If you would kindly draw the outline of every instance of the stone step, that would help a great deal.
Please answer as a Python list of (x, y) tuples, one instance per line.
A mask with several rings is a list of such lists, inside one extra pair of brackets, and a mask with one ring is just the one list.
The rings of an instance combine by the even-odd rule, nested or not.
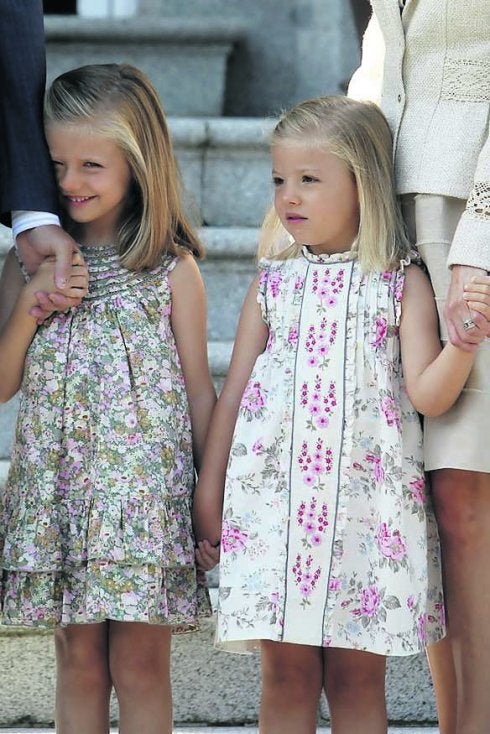
[(216, 116), (223, 114), (226, 80), (227, 60), (234, 46), (242, 39), (247, 25), (241, 20), (230, 18), (225, 21), (221, 17), (135, 18), (105, 20), (63, 16), (46, 16), (45, 21), (48, 82), (64, 71), (89, 63), (132, 63), (146, 72), (154, 84), (169, 115)]
[[(206, 258), (199, 264), (206, 287), (208, 306), (208, 334), (210, 342), (231, 342), (234, 338), (240, 310), (243, 300), (256, 271), (255, 257), (258, 234), (257, 228), (219, 227), (203, 227), (200, 231), (206, 250)], [(218, 364), (211, 362), (214, 375)]]
[(211, 227), (258, 227), (272, 200), (271, 170), (268, 137), (274, 123), (273, 118), (222, 118), (208, 119), (171, 118), (169, 123), (186, 193), (186, 200), (188, 212), (196, 223)]

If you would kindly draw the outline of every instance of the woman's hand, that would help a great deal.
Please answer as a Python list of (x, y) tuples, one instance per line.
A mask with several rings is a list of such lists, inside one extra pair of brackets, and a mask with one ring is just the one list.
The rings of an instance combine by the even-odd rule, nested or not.
[(470, 310), (480, 314), (487, 320), (490, 329), (490, 275), (484, 275), (482, 276), (473, 276), (464, 288), (464, 298)]
[(486, 270), (460, 265), (454, 265), (451, 270), (451, 281), (444, 312), (449, 338), (453, 345), (466, 351), (474, 351), (477, 344), (490, 334), (490, 322), (480, 310), (472, 309), (465, 298), (465, 288), (474, 278), (483, 280), (487, 277)]

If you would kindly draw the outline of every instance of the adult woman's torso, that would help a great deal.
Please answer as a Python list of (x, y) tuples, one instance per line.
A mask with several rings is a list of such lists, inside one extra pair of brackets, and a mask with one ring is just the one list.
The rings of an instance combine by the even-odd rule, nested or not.
[(394, 133), (396, 177), (399, 193), (420, 192), (440, 194), (466, 199), (470, 192), (479, 155), (487, 138), (490, 112), (490, 3), (486, 0), (438, 0), (406, 0), (403, 9), (397, 0), (372, 0), (372, 5), (385, 46), (385, 51), (380, 103)]

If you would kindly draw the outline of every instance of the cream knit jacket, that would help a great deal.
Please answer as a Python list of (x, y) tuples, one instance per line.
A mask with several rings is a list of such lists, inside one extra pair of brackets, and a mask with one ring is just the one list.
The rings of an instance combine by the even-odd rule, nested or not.
[(432, 193), (467, 199), (467, 205), (458, 225), (450, 251), (448, 265), (461, 264), (490, 269), (490, 0), (407, 0), (402, 14), (397, 0), (372, 0), (373, 14), (364, 37), (361, 65), (352, 77), (348, 93), (352, 98), (376, 100), (386, 114), (394, 135), (396, 180), (399, 193)]

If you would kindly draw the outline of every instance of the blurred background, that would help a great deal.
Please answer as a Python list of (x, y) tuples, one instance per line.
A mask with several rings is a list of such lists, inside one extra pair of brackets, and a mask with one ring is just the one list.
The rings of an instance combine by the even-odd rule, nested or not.
[[(358, 37), (366, 24), (370, 9), (368, 0), (238, 0), (44, 0), (49, 53), (54, 53), (52, 72), (71, 64), (72, 59), (60, 35), (64, 31), (77, 49), (76, 58), (89, 61), (95, 48), (120, 60), (131, 60), (144, 66), (149, 63), (148, 46), (158, 46), (165, 54), (153, 66), (154, 77), (158, 80), (171, 46), (183, 49), (183, 45), (201, 45), (201, 59), (214, 53), (225, 29), (229, 45), (219, 81), (209, 79), (205, 87), (220, 83), (222, 91), (220, 103), (201, 113), (231, 116), (256, 116), (274, 114), (280, 109), (308, 96), (341, 91), (358, 61)], [(195, 114), (197, 101), (189, 96), (177, 105), (175, 98), (178, 91), (185, 98), (188, 82), (182, 69), (180, 89), (169, 89), (165, 98), (169, 114)], [(194, 40), (189, 37), (193, 28)]]

